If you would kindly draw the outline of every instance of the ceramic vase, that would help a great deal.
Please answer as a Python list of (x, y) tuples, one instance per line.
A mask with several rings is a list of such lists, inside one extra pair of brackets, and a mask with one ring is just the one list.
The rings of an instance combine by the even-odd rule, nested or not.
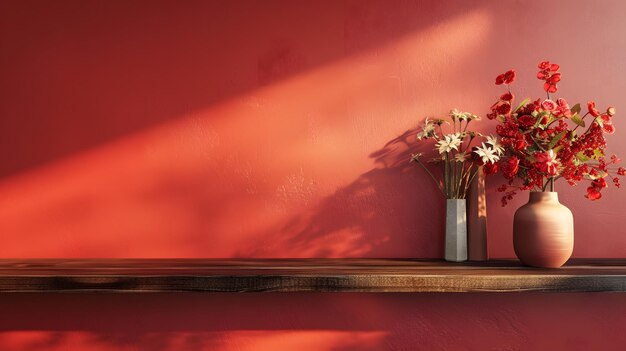
[(467, 230), (466, 207), (466, 199), (446, 199), (446, 222), (445, 227), (446, 231), (445, 236), (445, 261), (458, 262), (466, 261), (468, 257), (467, 242)]
[(529, 192), (529, 202), (517, 210), (514, 217), (513, 238), (515, 252), (517, 256), (525, 265), (548, 268), (559, 268), (570, 258), (573, 250), (574, 236), (573, 215), (569, 209), (560, 203), (556, 192)]
[(477, 173), (468, 190), (467, 199), (467, 235), (468, 257), (468, 261), (488, 261), (487, 222), (486, 194), (485, 187), (485, 175), (482, 165), (477, 169)]

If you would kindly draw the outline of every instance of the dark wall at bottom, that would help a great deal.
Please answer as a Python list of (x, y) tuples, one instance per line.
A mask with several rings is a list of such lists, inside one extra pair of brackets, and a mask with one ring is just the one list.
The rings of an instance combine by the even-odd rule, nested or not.
[(330, 293), (218, 294), (212, 293), (156, 294), (29, 294), (4, 294), (0, 298), (0, 350), (221, 350), (343, 350), (620, 350), (626, 342), (623, 328), (626, 323), (626, 295), (602, 293), (586, 294), (516, 293), (444, 294), (388, 294)]

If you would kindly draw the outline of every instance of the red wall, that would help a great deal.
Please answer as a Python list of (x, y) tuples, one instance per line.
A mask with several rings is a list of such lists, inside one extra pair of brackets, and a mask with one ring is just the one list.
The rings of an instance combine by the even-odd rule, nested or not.
[[(621, 111), (626, 83), (626, 37), (622, 19), (626, 4), (619, 1), (498, 2), (488, 1), (231, 1), (30, 1), (1, 1), (0, 7), (0, 257), (442, 257), (443, 202), (423, 172), (407, 164), (408, 147), (415, 148), (413, 129), (427, 115), (441, 115), (453, 107), (484, 114), (499, 91), (493, 84), (494, 76), (510, 68), (518, 68), (517, 95), (541, 96), (541, 82), (534, 78), (536, 63), (545, 58), (562, 64), (563, 79), (559, 92), (571, 102), (595, 99), (599, 106), (614, 105)], [(27, 309), (26, 316), (16, 307), (0, 319), (0, 349), (9, 344), (18, 349), (51, 349), (95, 343), (102, 349), (118, 349), (135, 344), (151, 350), (154, 343), (197, 343), (210, 349), (266, 349), (278, 342), (321, 350), (378, 348), (413, 349), (416, 343), (436, 341), (432, 348), (483, 348), (485, 339), (498, 343), (513, 340), (507, 347), (570, 345), (610, 341), (611, 326), (624, 321), (625, 300), (615, 295), (520, 296), (454, 295), (314, 295), (309, 299), (333, 318), (298, 303), (303, 296), (141, 296), (45, 296), (2, 297), (0, 303)], [(626, 206), (626, 191), (607, 190), (601, 202), (591, 203), (583, 198), (584, 189), (559, 186), (559, 193), (576, 217), (575, 257), (625, 257), (626, 237), (619, 231)], [(490, 256), (513, 257), (510, 224), (514, 209), (525, 201), (523, 194), (506, 208), (500, 208), (498, 193), (489, 192)], [(617, 131), (609, 140), (612, 151), (626, 158), (626, 143), (618, 114)], [(224, 306), (234, 305), (250, 306), (225, 319)], [(66, 321), (57, 320), (58, 304), (68, 306)], [(546, 329), (559, 336), (554, 340), (533, 335)], [(590, 318), (594, 333), (577, 333)], [(276, 307), (269, 318), (257, 301)], [(552, 322), (564, 313), (567, 324), (547, 327)], [(85, 314), (102, 316), (87, 324)], [(490, 188), (499, 185), (499, 179), (490, 179)], [(484, 120), (482, 130), (494, 128)], [(189, 323), (182, 316), (193, 314)]]

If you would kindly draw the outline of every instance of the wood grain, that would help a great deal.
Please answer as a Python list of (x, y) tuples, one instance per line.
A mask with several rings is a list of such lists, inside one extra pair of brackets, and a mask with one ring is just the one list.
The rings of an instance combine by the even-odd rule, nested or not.
[(445, 292), (626, 292), (626, 259), (573, 260), (560, 269), (541, 269), (525, 267), (516, 261), (499, 261), (450, 263), (439, 260), (375, 259), (132, 259), (48, 259), (14, 260), (0, 260), (0, 292), (192, 292)]

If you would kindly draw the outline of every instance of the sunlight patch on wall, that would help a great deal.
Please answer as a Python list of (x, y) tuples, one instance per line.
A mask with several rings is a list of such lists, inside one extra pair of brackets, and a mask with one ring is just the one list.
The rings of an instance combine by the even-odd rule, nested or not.
[[(26, 173), (3, 180), (0, 184), (0, 226), (3, 232), (0, 255), (15, 257), (202, 257), (261, 256), (284, 257), (320, 256), (415, 255), (437, 256), (436, 247), (416, 248), (414, 242), (409, 245), (402, 238), (413, 237), (418, 230), (417, 221), (397, 209), (405, 206), (412, 193), (405, 194), (401, 189), (412, 187), (411, 178), (399, 177), (396, 169), (381, 169), (370, 173), (375, 164), (367, 156), (404, 130), (415, 125), (422, 115), (450, 108), (447, 96), (480, 94), (449, 86), (466, 70), (464, 66), (477, 55), (491, 26), (491, 17), (484, 10), (475, 10), (412, 33), (373, 50), (316, 68), (178, 119)], [(362, 188), (367, 186), (369, 195), (363, 197)]]
[(376, 350), (383, 346), (386, 332), (368, 331), (335, 331), (331, 330), (307, 331), (290, 330), (286, 331), (278, 330), (264, 330), (260, 331), (189, 332), (129, 334), (117, 333), (98, 333), (79, 331), (20, 331), (0, 333), (0, 348), (4, 350), (21, 351), (33, 350), (44, 351), (85, 350), (94, 351), (155, 350), (173, 350), (250, 351), (285, 350), (316, 351), (347, 350)]

